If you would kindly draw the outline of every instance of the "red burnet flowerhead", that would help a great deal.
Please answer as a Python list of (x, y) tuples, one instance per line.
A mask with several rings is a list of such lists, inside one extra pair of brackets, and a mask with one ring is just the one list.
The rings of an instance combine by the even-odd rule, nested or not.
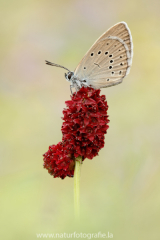
[(43, 163), (44, 168), (46, 168), (50, 174), (54, 176), (54, 178), (59, 177), (63, 180), (66, 176), (73, 177), (74, 173), (74, 169), (75, 161), (72, 151), (70, 151), (67, 147), (65, 143), (60, 142), (56, 145), (49, 146), (49, 150), (43, 155), (44, 157), (44, 165)]
[(99, 150), (104, 147), (104, 135), (106, 134), (108, 127), (108, 122), (109, 122), (107, 113), (108, 107), (105, 95), (100, 95), (100, 90), (96, 90), (92, 88), (88, 87), (82, 87), (79, 91), (71, 96), (71, 100), (65, 102), (67, 106), (67, 108), (63, 110), (64, 118), (63, 116), (62, 133), (62, 141), (55, 145), (50, 146), (48, 151), (44, 155), (44, 168), (46, 168), (50, 174), (55, 177), (59, 177), (63, 179), (67, 176), (72, 178), (74, 174), (75, 158), (82, 155), (82, 161), (86, 158), (91, 159), (98, 154)]
[(64, 117), (63, 118), (64, 121), (62, 127), (62, 132), (63, 136), (62, 141), (66, 141), (69, 149), (73, 151), (75, 157), (82, 156), (83, 160), (86, 158), (91, 159), (98, 154), (99, 150), (104, 147), (104, 135), (109, 127), (107, 122), (109, 122), (107, 113), (108, 107), (105, 95), (100, 95), (100, 89), (96, 90), (90, 87), (82, 87), (78, 92), (73, 94), (70, 101), (66, 101), (67, 108), (63, 110)]

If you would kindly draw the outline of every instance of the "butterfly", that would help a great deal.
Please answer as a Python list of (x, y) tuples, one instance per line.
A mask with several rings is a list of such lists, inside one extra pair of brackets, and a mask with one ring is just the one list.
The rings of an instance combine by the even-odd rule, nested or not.
[(68, 71), (65, 75), (66, 80), (70, 82), (70, 89), (72, 94), (72, 88), (75, 88), (77, 92), (82, 86), (87, 87), (91, 87), (95, 89), (104, 88), (116, 85), (122, 82), (124, 77), (129, 73), (132, 62), (133, 52), (133, 45), (131, 33), (126, 23), (124, 22), (119, 22), (106, 31), (105, 33), (101, 35), (88, 51), (82, 59), (76, 68), (74, 72), (73, 72), (62, 66), (58, 64), (52, 63), (46, 60), (46, 64), (66, 69)]

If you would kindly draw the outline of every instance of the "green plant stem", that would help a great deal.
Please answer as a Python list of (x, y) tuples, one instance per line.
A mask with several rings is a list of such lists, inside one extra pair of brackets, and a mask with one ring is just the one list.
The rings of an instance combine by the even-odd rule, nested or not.
[(74, 201), (75, 215), (76, 219), (79, 219), (80, 213), (80, 204), (79, 200), (80, 196), (80, 169), (82, 161), (82, 157), (80, 156), (76, 158), (75, 161), (74, 177)]

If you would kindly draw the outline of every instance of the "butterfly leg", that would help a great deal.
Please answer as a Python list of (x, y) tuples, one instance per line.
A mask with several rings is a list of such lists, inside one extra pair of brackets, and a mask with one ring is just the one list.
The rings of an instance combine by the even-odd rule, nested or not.
[(78, 89), (79, 90), (76, 85), (70, 85), (70, 90), (72, 95), (73, 95), (72, 88), (75, 88), (77, 94)]
[(78, 82), (72, 82), (72, 84), (70, 86), (70, 90), (72, 95), (73, 95), (72, 88), (75, 88), (77, 94), (77, 91), (79, 91), (79, 89), (83, 86), (76, 83)]
[(70, 90), (72, 95), (73, 95), (72, 88), (75, 86), (71, 85), (70, 86)]

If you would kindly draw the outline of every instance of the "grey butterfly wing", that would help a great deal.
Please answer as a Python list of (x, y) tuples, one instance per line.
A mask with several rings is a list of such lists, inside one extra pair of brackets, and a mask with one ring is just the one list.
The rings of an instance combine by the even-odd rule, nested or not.
[(91, 86), (95, 88), (100, 88), (112, 86), (121, 83), (123, 79), (129, 72), (132, 63), (133, 51), (132, 37), (129, 28), (125, 22), (120, 22), (112, 27), (101, 36), (93, 45), (85, 55), (75, 70), (74, 74), (76, 78), (80, 81), (86, 80), (86, 85)]

